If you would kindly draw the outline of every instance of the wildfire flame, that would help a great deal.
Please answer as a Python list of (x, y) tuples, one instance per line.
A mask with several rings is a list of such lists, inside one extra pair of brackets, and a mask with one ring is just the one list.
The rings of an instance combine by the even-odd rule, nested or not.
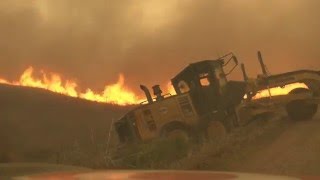
[[(36, 78), (33, 73), (34, 71), (33, 67), (29, 67), (23, 72), (18, 81), (11, 82), (3, 78), (0, 78), (0, 84), (5, 84), (17, 86), (33, 87), (38, 88), (45, 89), (57, 93), (73, 97), (80, 98), (92, 101), (121, 105), (130, 105), (137, 104), (145, 100), (141, 98), (128, 88), (125, 85), (125, 79), (122, 73), (121, 75), (120, 73), (117, 83), (105, 86), (103, 92), (96, 92), (89, 88), (84, 92), (80, 92), (78, 89), (78, 85), (75, 81), (69, 80), (64, 81), (59, 74), (55, 73), (46, 73), (42, 71), (42, 78)], [(271, 96), (285, 95), (294, 89), (299, 88), (309, 88), (303, 83), (292, 83), (294, 84), (289, 84), (284, 87), (276, 87), (270, 89)], [(258, 99), (270, 96), (268, 88), (259, 92), (255, 95), (254, 99)], [(171, 95), (175, 95), (176, 93), (173, 87), (170, 82), (167, 85), (167, 92), (171, 94)]]
[[(287, 95), (288, 93), (294, 89), (299, 88), (304, 88), (308, 89), (308, 87), (303, 83), (294, 83), (286, 85), (283, 87), (276, 87), (272, 88), (259, 91), (253, 98), (254, 99), (258, 99), (268, 97), (269, 97), (271, 93), (271, 96)], [(270, 89), (270, 94), (269, 92)]]
[(53, 92), (58, 93), (69, 96), (74, 97), (80, 98), (92, 101), (101, 102), (120, 105), (128, 105), (137, 104), (143, 100), (139, 97), (132, 91), (124, 85), (125, 78), (121, 73), (117, 83), (109, 85), (106, 85), (103, 91), (99, 93), (95, 92), (91, 89), (87, 89), (84, 93), (77, 90), (78, 86), (76, 82), (69, 80), (63, 81), (60, 75), (56, 73), (50, 73), (49, 77), (45, 72), (42, 72), (42, 78), (36, 78), (33, 74), (34, 70), (32, 67), (28, 67), (23, 73), (20, 77), (19, 81), (11, 82), (5, 79), (0, 78), (0, 83), (12, 85), (17, 86), (22, 86), (39, 88), (48, 90)]

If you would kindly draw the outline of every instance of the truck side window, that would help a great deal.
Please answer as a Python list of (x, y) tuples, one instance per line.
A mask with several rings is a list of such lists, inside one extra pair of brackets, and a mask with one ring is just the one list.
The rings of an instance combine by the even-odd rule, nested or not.
[(208, 78), (206, 76), (205, 78), (201, 78), (200, 81), (201, 86), (209, 86), (210, 84), (210, 82)]
[(185, 93), (190, 91), (190, 87), (188, 85), (185, 81), (181, 80), (178, 84), (178, 87), (181, 93)]
[(210, 73), (201, 73), (203, 74), (199, 74), (200, 85), (203, 86), (209, 86), (210, 85), (209, 74)]
[(143, 111), (144, 119), (150, 131), (153, 131), (157, 129), (155, 128), (157, 128), (153, 117), (150, 109), (145, 110)]

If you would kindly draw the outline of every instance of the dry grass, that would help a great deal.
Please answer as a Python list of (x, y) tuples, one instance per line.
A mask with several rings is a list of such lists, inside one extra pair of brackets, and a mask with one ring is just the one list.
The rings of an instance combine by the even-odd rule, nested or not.
[[(67, 148), (62, 149), (58, 155), (57, 162), (62, 164), (75, 165), (93, 168), (124, 169), (171, 169), (204, 170), (232, 170), (237, 163), (241, 163), (248, 156), (261, 148), (267, 143), (272, 142), (281, 132), (281, 131), (288, 122), (285, 120), (275, 119), (262, 120), (254, 122), (243, 128), (236, 129), (228, 135), (224, 140), (219, 143), (205, 142), (200, 144), (191, 142), (187, 143), (179, 140), (159, 140), (144, 144), (134, 144), (126, 146), (120, 150), (113, 145), (108, 155), (106, 155), (106, 144), (101, 145), (94, 147), (90, 150), (85, 150), (75, 143)], [(52, 159), (57, 158), (56, 155)], [(113, 137), (115, 136), (113, 131)]]
[(270, 143), (281, 133), (287, 123), (284, 119), (275, 118), (271, 119), (257, 121), (253, 122), (247, 126), (242, 128), (234, 129), (222, 142), (218, 143), (211, 143), (209, 142), (199, 145), (194, 152), (189, 153), (189, 156), (179, 161), (172, 163), (170, 166), (171, 169), (204, 170), (222, 170), (220, 171), (232, 170), (236, 164), (241, 164), (246, 158), (256, 151), (263, 147), (263, 145)]
[(126, 169), (130, 168), (131, 169), (162, 169), (168, 166), (168, 164), (187, 156), (192, 144), (190, 144), (180, 140), (167, 140), (161, 139), (163, 140), (158, 140), (151, 143), (143, 144), (138, 144), (127, 146), (123, 150), (113, 154), (113, 158), (114, 164), (116, 168)]

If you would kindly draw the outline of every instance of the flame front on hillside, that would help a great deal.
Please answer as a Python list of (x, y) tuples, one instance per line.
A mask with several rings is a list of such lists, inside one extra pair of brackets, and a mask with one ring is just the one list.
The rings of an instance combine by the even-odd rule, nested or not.
[[(128, 88), (124, 84), (125, 80), (124, 76), (120, 73), (117, 83), (105, 86), (102, 92), (98, 93), (89, 88), (84, 92), (80, 92), (78, 89), (78, 85), (75, 81), (69, 80), (62, 80), (61, 75), (54, 73), (48, 73), (42, 72), (42, 78), (36, 78), (33, 73), (34, 71), (33, 67), (28, 67), (23, 73), (20, 77), (19, 81), (15, 81), (11, 82), (3, 78), (0, 78), (0, 84), (7, 84), (17, 86), (33, 87), (38, 88), (45, 89), (57, 93), (73, 97), (75, 97), (92, 101), (107, 103), (121, 105), (130, 105), (137, 104), (143, 101), (145, 98), (141, 98)], [(296, 83), (287, 85), (283, 88), (278, 87), (276, 88), (271, 88), (270, 91), (272, 96), (283, 95), (288, 94), (292, 90), (296, 88), (307, 88), (306, 84), (300, 83)], [(269, 90), (263, 90), (258, 92), (254, 99), (257, 99), (269, 96)], [(176, 94), (174, 89), (170, 82), (167, 85), (167, 91), (172, 95)]]
[(49, 77), (46, 72), (42, 72), (42, 78), (38, 78), (34, 77), (33, 72), (34, 71), (32, 67), (25, 70), (18, 81), (11, 82), (3, 78), (0, 78), (0, 84), (7, 84), (17, 86), (33, 87), (38, 88), (45, 89), (54, 92), (73, 97), (76, 97), (92, 101), (101, 102), (120, 105), (128, 105), (137, 104), (143, 100), (136, 95), (136, 94), (124, 85), (124, 77), (121, 73), (119, 76), (118, 82), (110, 85), (106, 85), (103, 91), (99, 93), (95, 92), (91, 89), (87, 89), (84, 93), (77, 90), (78, 85), (75, 81), (67, 80), (63, 81), (60, 75), (56, 73), (50, 73)]

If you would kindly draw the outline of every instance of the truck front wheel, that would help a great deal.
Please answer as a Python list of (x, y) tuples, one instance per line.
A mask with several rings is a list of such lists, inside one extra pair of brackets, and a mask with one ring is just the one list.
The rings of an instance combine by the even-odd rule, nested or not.
[(165, 134), (166, 138), (168, 138), (170, 140), (180, 140), (184, 142), (188, 142), (190, 138), (189, 139), (189, 134), (187, 133), (188, 132), (182, 129), (173, 129), (171, 130), (166, 132)]

